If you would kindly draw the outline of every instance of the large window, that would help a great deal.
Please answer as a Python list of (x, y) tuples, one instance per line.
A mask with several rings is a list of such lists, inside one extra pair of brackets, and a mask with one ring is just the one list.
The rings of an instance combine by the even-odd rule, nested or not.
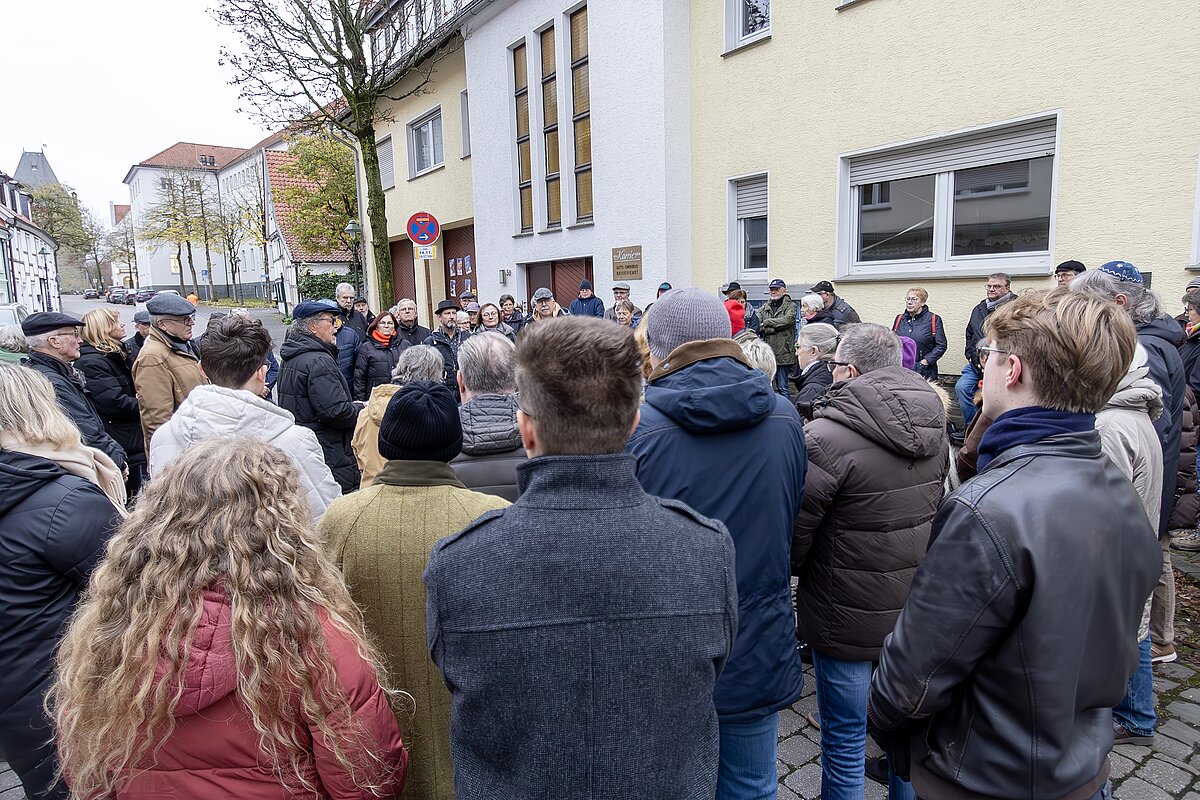
[(1049, 117), (940, 137), (844, 158), (843, 202), (850, 201), (839, 217), (843, 231), (839, 245), (839, 275), (894, 277), (934, 274), (972, 274), (1000, 270), (1030, 274), (1047, 270), (1051, 252), (1056, 118)]
[(765, 174), (732, 180), (730, 184), (731, 202), (730, 250), (737, 277), (755, 277), (765, 273), (768, 268), (768, 178)]
[(519, 206), (520, 232), (533, 231), (532, 168), (531, 163), (527, 55), (526, 45), (522, 43), (512, 49), (512, 58), (514, 82), (515, 125), (517, 160), (517, 183)]
[(725, 40), (726, 50), (732, 50), (770, 36), (771, 28), (771, 15), (770, 0), (725, 0), (726, 18), (725, 28), (726, 32)]
[(544, 145), (547, 228), (561, 228), (562, 212), (560, 181), (557, 85), (556, 72), (555, 31), (553, 25), (540, 33), (542, 112)]
[(572, 113), (576, 215), (576, 222), (590, 221), (593, 217), (592, 144), (591, 139), (587, 8), (585, 7), (571, 14), (569, 19), (570, 39)]
[(444, 156), (441, 109), (440, 107), (408, 125), (410, 178), (416, 177), (444, 164)]

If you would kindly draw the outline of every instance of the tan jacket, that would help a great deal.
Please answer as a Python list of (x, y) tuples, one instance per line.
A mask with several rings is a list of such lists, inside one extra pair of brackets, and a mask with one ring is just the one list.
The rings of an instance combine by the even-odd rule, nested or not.
[(361, 474), (360, 490), (372, 485), (376, 476), (387, 462), (380, 454), (378, 448), (378, 436), (382, 419), (388, 404), (401, 385), (389, 383), (377, 387), (372, 391), (367, 405), (359, 413), (352, 439), (352, 446)]
[(455, 796), (450, 748), (450, 694), (437, 667), (431, 661), (426, 643), (425, 589), (422, 577), (432, 548), (438, 540), (456, 533), (487, 511), (506, 508), (508, 501), (466, 489), (446, 463), (425, 461), (387, 461), (373, 485), (334, 501), (321, 519), (318, 529), (333, 559), (342, 570), (354, 601), (364, 609), (365, 628), (382, 653), (391, 685), (409, 693), (415, 702), (414, 715), (400, 714), (398, 720), (411, 757), (404, 797), (413, 800), (453, 800)]
[(146, 452), (150, 451), (150, 442), (154, 432), (170, 418), (193, 388), (207, 382), (200, 370), (198, 358), (189, 351), (185, 352), (175, 347), (158, 328), (153, 327), (133, 365), (132, 374), (140, 409), (141, 423), (146, 443)]

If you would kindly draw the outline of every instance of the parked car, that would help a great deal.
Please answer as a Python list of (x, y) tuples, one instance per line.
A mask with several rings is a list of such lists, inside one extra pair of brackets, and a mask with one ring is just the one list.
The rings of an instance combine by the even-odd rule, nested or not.
[(128, 289), (121, 287), (112, 287), (109, 292), (108, 302), (114, 304), (126, 304), (127, 301)]
[(19, 324), (28, 316), (28, 311), (24, 305), (11, 303), (9, 304), (0, 304), (0, 326)]
[(83, 299), (99, 299), (99, 292), (95, 289), (88, 288), (83, 293)]
[(144, 303), (155, 296), (158, 293), (154, 290), (148, 289), (141, 289), (136, 292), (135, 298), (137, 303)]

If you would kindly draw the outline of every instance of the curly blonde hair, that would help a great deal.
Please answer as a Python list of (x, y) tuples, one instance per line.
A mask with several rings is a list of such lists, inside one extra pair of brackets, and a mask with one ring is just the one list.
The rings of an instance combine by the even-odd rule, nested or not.
[(115, 310), (107, 308), (97, 308), (88, 312), (82, 317), (83, 325), (81, 338), (102, 353), (124, 352), (124, 346), (121, 340), (112, 334), (113, 326), (120, 320), (120, 316)]
[(391, 779), (390, 768), (375, 753), (339, 682), (322, 629), (322, 618), (351, 640), (379, 676), (381, 659), (367, 641), (360, 610), (353, 604), (341, 576), (323, 550), (300, 492), (300, 474), (285, 453), (253, 437), (203, 441), (188, 450), (146, 487), (135, 510), (114, 535), (69, 626), (57, 657), (57, 679), (47, 697), (47, 709), (56, 723), (61, 766), (76, 797), (113, 796), (137, 771), (152, 766), (159, 746), (175, 729), (174, 713), (184, 689), (184, 672), (207, 589), (224, 592), (232, 600), (231, 635), (239, 679), (236, 691), (258, 735), (264, 764), (272, 764), (280, 783), (307, 796), (321, 796), (311, 777), (315, 768), (306, 726), (317, 725), (326, 745), (359, 788), (376, 792)]

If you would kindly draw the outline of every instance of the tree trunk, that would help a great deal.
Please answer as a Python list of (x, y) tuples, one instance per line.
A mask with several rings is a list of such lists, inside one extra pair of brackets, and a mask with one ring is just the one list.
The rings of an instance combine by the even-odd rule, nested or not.
[(194, 263), (193, 250), (192, 243), (189, 238), (186, 243), (188, 265), (192, 280), (193, 293), (199, 298), (199, 285), (198, 278)]
[(369, 125), (356, 135), (362, 155), (364, 176), (366, 181), (367, 216), (372, 238), (371, 252), (378, 288), (379, 308), (388, 308), (395, 303), (393, 278), (386, 218), (386, 208), (379, 167), (373, 126)]
[(210, 240), (208, 228), (208, 219), (205, 207), (205, 193), (202, 185), (199, 195), (199, 204), (200, 218), (205, 255), (207, 276), (207, 281), (209, 292), (209, 300), (216, 300), (213, 279), (213, 270), (211, 254)]
[(176, 261), (179, 268), (179, 284), (180, 296), (186, 296), (186, 287), (184, 281), (184, 275), (182, 271), (182, 265), (183, 261), (182, 254), (182, 244), (178, 242), (176, 244), (177, 250), (176, 257)]

